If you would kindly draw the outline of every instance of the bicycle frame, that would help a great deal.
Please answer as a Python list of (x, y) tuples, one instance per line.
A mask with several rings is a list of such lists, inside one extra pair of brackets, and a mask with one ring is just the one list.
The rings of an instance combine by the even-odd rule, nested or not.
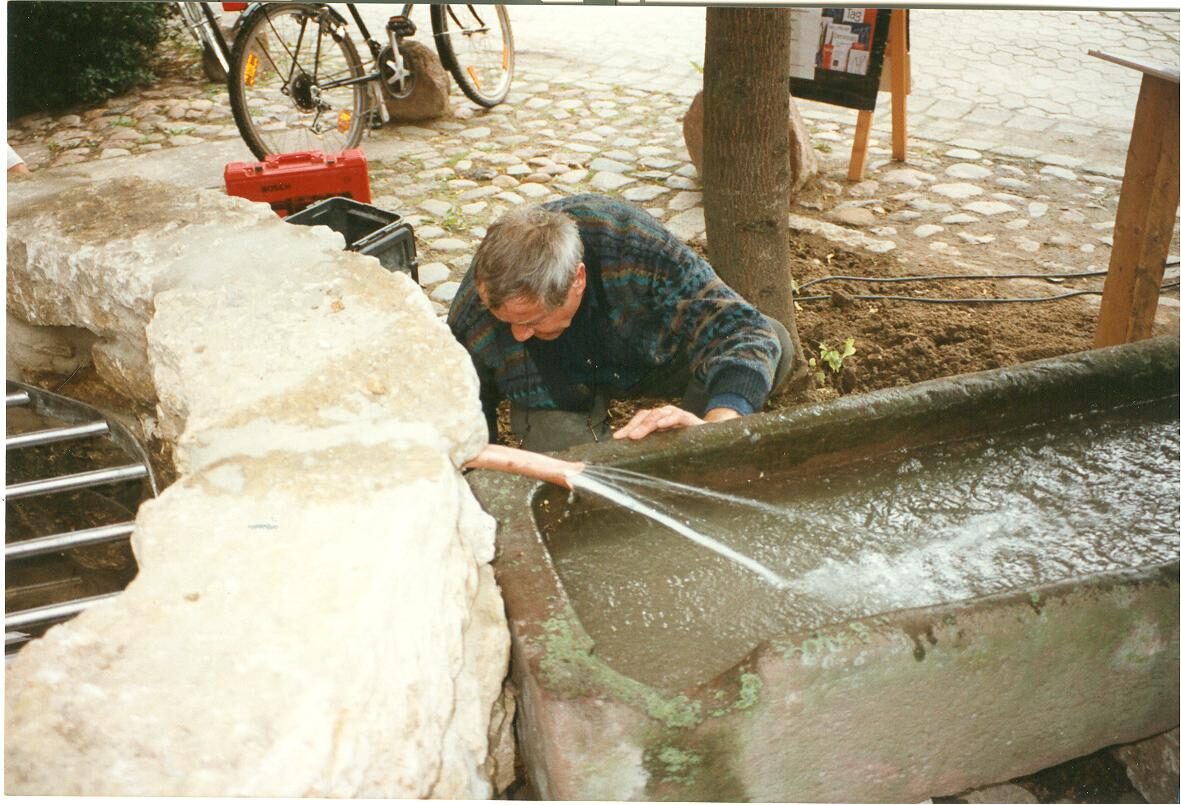
[[(255, 154), (270, 153), (283, 138), (263, 133), (254, 124), (255, 112), (246, 102), (262, 57), (269, 63), (268, 91), (283, 104), (294, 103), (299, 117), (296, 127), (321, 142), (333, 127), (354, 143), (366, 128), (382, 128), (398, 113), (395, 103), (412, 96), (424, 53), (406, 47), (418, 29), (410, 18), (416, 4), (406, 3), (383, 24), (389, 44), (376, 40), (377, 29), (372, 14), (368, 25), (361, 12), (369, 10), (359, 3), (342, 3), (348, 12), (333, 3), (293, 1), (277, 5), (251, 2), (239, 24), (247, 38), (232, 51), (231, 103), (237, 125)], [(472, 40), (456, 38), (493, 30), (473, 5), (431, 5), (430, 21), (440, 62), (455, 78), (465, 95), (486, 108), (503, 101), (511, 78), (511, 32), (503, 7), (496, 6), (497, 22), (504, 38), (499, 61), (488, 63), (488, 48), (464, 44)], [(283, 34), (272, 28), (282, 47), (272, 58), (263, 43), (273, 16), (286, 20)], [(492, 69), (496, 77), (490, 85), (498, 95), (482, 94), (477, 69)], [(349, 66), (342, 70), (340, 60), (322, 62), (321, 52), (343, 53)], [(467, 54), (478, 52), (484, 63), (478, 68), (466, 63)], [(357, 47), (356, 36), (362, 37), (371, 58), (364, 58), (365, 48)]]
[(187, 27), (197, 40), (208, 47), (223, 70), (228, 73), (229, 66), (228, 62), (229, 48), (218, 24), (216, 16), (207, 2), (179, 2), (180, 10)]

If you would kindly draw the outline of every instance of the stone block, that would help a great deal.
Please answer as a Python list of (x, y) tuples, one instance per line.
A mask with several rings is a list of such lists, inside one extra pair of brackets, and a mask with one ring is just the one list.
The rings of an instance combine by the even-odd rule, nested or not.
[(458, 465), (476, 452), (486, 438), (477, 394), (478, 382), (466, 352), (437, 318), (423, 292), (404, 273), (384, 271), (376, 259), (337, 249), (324, 251), (300, 233), (332, 235), (327, 229), (298, 227), (276, 223), (272, 230), (225, 242), (225, 250), (200, 276), (157, 296), (155, 316), (147, 326), (162, 434), (176, 442), (177, 469), (189, 473), (230, 453), (262, 449), (280, 439), (323, 444), (347, 437), (352, 428), (366, 424), (370, 439), (379, 440), (392, 424), (416, 424), (424, 440), (431, 440)]
[(46, 373), (67, 375), (76, 369), (92, 364), (91, 349), (95, 340), (94, 334), (82, 327), (33, 327), (7, 312), (6, 317), (6, 378), (19, 381), (33, 373)]
[(95, 334), (94, 358), (101, 375), (117, 392), (128, 398), (150, 403), (155, 401), (144, 333), (156, 294), (210, 260), (208, 247), (236, 233), (279, 222), (267, 206), (206, 191), (181, 190), (174, 185), (131, 178), (94, 183), (41, 183), (10, 186), (7, 248), (8, 270), (8, 310), (12, 315), (31, 325), (81, 327)]
[(402, 122), (417, 122), (439, 118), (447, 115), (451, 112), (450, 97), (450, 77), (433, 50), (417, 41), (407, 40), (403, 42), (406, 66), (416, 76), (413, 89), (407, 98), (396, 100), (383, 97), (392, 120)]
[(64, 359), (62, 343), (93, 333), (96, 371), (133, 400), (156, 402), (157, 434), (173, 444), (179, 480), (139, 510), (132, 542), (140, 572), (127, 590), (30, 643), (9, 667), (6, 682), (6, 792), (53, 795), (298, 796), (468, 799), (490, 796), (513, 752), (500, 690), (507, 668), (508, 640), (501, 599), (491, 571), (495, 532), (456, 469), (487, 442), (474, 368), (417, 284), (368, 257), (343, 251), (344, 237), (326, 228), (286, 225), (264, 205), (160, 182), (123, 179), (62, 187), (46, 179), (23, 197), (10, 192), (9, 314), (44, 338), (18, 338)]
[(25, 648), (9, 668), (6, 680), (5, 790), (10, 794), (90, 795), (467, 798), (492, 794), (484, 773), (487, 722), (508, 663), (503, 608), (487, 563), (493, 555), (494, 528), (446, 457), (409, 439), (363, 440), (297, 451), (288, 443), (254, 455), (240, 454), (178, 482), (141, 509), (133, 542), (141, 573), (118, 598), (95, 607)]
[[(789, 105), (790, 149), (789, 160), (793, 190), (800, 190), (821, 172), (817, 156), (811, 144), (811, 136), (797, 105), (793, 98)], [(684, 141), (693, 165), (698, 173), (702, 172), (704, 150), (703, 135), (703, 115), (704, 111), (703, 92), (698, 92), (694, 98), (685, 114), (682, 125)]]
[(1124, 763), (1129, 780), (1147, 802), (1176, 802), (1181, 781), (1178, 759), (1178, 728), (1169, 731), (1135, 743), (1122, 746), (1115, 750), (1116, 757)]

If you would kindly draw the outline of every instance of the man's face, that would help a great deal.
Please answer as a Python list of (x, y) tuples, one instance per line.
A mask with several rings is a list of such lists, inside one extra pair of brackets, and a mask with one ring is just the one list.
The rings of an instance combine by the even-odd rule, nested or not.
[(585, 290), (585, 265), (580, 262), (564, 302), (556, 308), (549, 308), (540, 302), (523, 296), (513, 297), (497, 308), (490, 308), (490, 312), (496, 319), (509, 325), (513, 336), (519, 343), (534, 337), (547, 341), (557, 339), (570, 325), (578, 309)]

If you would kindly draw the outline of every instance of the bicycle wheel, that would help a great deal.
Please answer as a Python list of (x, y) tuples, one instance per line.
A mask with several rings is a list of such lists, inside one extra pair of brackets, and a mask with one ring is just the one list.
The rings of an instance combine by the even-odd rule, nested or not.
[(431, 21), (437, 50), (444, 65), (450, 71), (463, 93), (474, 102), (485, 107), (492, 107), (502, 102), (508, 93), (513, 74), (515, 56), (511, 28), (505, 6), (497, 5), (493, 7), (470, 4), (431, 5)]
[(230, 60), (229, 91), (233, 116), (243, 139), (259, 160), (270, 154), (315, 150), (333, 153), (357, 146), (365, 128), (367, 83), (355, 80), (363, 76), (362, 66), (343, 19), (326, 6), (295, 3), (263, 4), (248, 16), (236, 38)]

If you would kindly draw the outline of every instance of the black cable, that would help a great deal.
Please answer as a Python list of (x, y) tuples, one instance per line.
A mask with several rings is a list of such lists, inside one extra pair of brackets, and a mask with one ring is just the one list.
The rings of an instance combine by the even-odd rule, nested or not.
[[(859, 300), (887, 300), (917, 302), (939, 304), (984, 304), (1007, 303), (1027, 303), (1053, 301), (1084, 295), (1102, 295), (1103, 290), (1078, 290), (1051, 296), (1006, 298), (951, 298), (917, 297), (890, 295), (849, 295), (844, 298)], [(832, 295), (822, 295), (819, 296), (795, 297), (794, 301), (803, 302), (823, 301), (832, 299)], [(1161, 285), (1160, 291), (1169, 290), (1181, 286), (1181, 281)]]
[[(1103, 276), (1107, 274), (1107, 270), (1096, 270), (1098, 271), (1055, 273), (1048, 274), (1034, 273), (996, 274), (990, 275), (970, 274), (958, 274), (888, 277), (875, 277), (832, 275), (810, 280), (798, 285), (796, 289), (797, 292), (807, 287), (825, 282), (836, 281), (880, 282), (880, 283), (933, 281), (938, 280), (991, 280), (1014, 279), (1064, 279)], [(1164, 268), (1178, 267), (1181, 261), (1164, 262)]]
[(833, 275), (807, 281), (798, 286), (798, 290), (820, 283), (832, 281), (851, 281), (891, 283), (896, 282), (917, 282), (933, 280), (991, 280), (1014, 279), (1042, 279), (1059, 278), (1063, 279), (1092, 277), (1105, 275), (1107, 270), (1086, 272), (1053, 274), (1035, 274), (1031, 273), (1017, 274), (983, 275), (976, 274), (966, 275), (940, 275), (889, 277), (868, 277)]

